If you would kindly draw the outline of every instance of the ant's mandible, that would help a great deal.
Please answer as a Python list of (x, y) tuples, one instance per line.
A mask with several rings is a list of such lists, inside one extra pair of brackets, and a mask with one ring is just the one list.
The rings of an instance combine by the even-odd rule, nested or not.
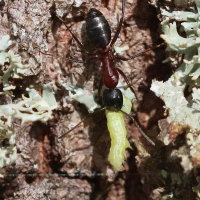
[[(102, 75), (98, 90), (98, 97), (100, 97), (100, 93), (103, 85), (110, 89), (115, 89), (118, 83), (119, 79), (119, 74), (121, 74), (128, 85), (138, 100), (137, 96), (135, 92), (123, 71), (115, 67), (115, 61), (118, 60), (126, 61), (137, 57), (143, 54), (148, 51), (152, 50), (152, 47), (146, 50), (131, 57), (127, 58), (114, 53), (113, 47), (120, 33), (122, 26), (124, 18), (125, 4), (125, 0), (122, 0), (122, 12), (118, 27), (114, 36), (111, 41), (111, 30), (107, 20), (105, 18), (101, 12), (94, 8), (91, 8), (87, 14), (86, 19), (86, 33), (88, 38), (92, 45), (96, 48), (93, 52), (86, 51), (83, 45), (66, 24), (64, 21), (57, 16), (64, 24), (67, 29), (79, 45), (82, 51), (89, 55), (93, 55), (93, 57), (86, 61), (78, 60), (70, 58), (63, 58), (70, 61), (80, 63), (90, 63), (95, 62), (99, 60), (102, 62)], [(46, 53), (39, 51), (43, 54), (53, 56), (50, 54)], [(155, 46), (157, 47), (161, 45)]]

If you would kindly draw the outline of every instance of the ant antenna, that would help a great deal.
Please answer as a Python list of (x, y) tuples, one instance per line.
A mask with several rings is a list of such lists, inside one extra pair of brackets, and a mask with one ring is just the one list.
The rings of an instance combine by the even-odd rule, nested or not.
[(85, 119), (92, 115), (102, 111), (106, 109), (108, 107), (103, 107), (105, 108), (102, 108), (98, 110), (96, 110), (96, 111), (85, 116), (78, 124), (68, 131), (62, 135), (58, 137), (59, 139), (64, 137), (69, 133), (75, 129), (77, 127), (83, 122), (85, 121)]
[(132, 119), (132, 120), (135, 124), (142, 135), (154, 146), (155, 146), (155, 144), (142, 130), (139, 125), (133, 117), (120, 109), (117, 109), (120, 111), (124, 114), (128, 116), (128, 117)]

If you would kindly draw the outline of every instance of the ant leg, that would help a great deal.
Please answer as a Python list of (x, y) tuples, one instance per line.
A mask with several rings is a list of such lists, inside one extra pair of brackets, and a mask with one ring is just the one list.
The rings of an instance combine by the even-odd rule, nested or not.
[(56, 12), (55, 13), (57, 17), (65, 26), (75, 40), (77, 42), (81, 49), (83, 51), (87, 54), (92, 55), (96, 54), (96, 51), (92, 52), (90, 52), (86, 51), (83, 45), (80, 41), (71, 30), (64, 20), (63, 20), (58, 16)]
[(71, 34), (73, 38), (74, 38), (81, 48), (82, 51), (89, 55), (95, 55), (97, 51), (98, 50), (96, 50), (92, 52), (90, 52), (86, 50), (85, 49), (83, 45), (80, 41), (74, 34), (66, 24), (64, 21), (59, 18), (64, 24), (67, 29)]
[(117, 30), (111, 42), (110, 43), (110, 47), (114, 46), (113, 45), (116, 41), (119, 35), (121, 30), (124, 17), (125, 5), (125, 0), (123, 0), (122, 3), (122, 12), (119, 24), (117, 28)]
[(100, 100), (100, 95), (103, 84), (103, 77), (101, 77), (101, 78), (98, 89), (98, 97)]
[(77, 127), (83, 122), (84, 122), (86, 118), (92, 115), (98, 113), (96, 112), (100, 112), (106, 109), (106, 107), (105, 107), (103, 108), (102, 108), (98, 110), (96, 110), (96, 111), (85, 116), (78, 124), (68, 131), (62, 135), (58, 137), (59, 139), (64, 137), (73, 130)]
[(56, 57), (71, 61), (71, 62), (84, 63), (85, 64), (94, 62), (99, 60), (99, 58), (89, 59), (91, 60), (86, 61), (78, 60), (70, 58), (66, 58), (61, 56), (57, 56), (56, 54), (56, 56), (51, 54), (45, 53), (41, 51), (38, 51), (41, 53), (45, 55), (50, 55), (48, 56)]
[(166, 44), (164, 42), (158, 45), (155, 45), (149, 48), (148, 49), (141, 52), (137, 54), (135, 54), (135, 55), (128, 58), (125, 57), (117, 54), (115, 57), (120, 60), (125, 61), (129, 61), (127, 60), (133, 59), (140, 56), (149, 51), (164, 45)]
[(123, 77), (126, 82), (133, 93), (134, 93), (137, 100), (138, 102), (139, 100), (136, 93), (132, 87), (128, 79), (124, 73), (123, 74), (123, 70), (122, 72), (119, 68), (116, 68), (116, 69)]

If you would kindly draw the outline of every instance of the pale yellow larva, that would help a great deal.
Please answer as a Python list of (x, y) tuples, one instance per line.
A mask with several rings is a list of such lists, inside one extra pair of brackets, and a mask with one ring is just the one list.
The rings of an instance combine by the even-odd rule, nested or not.
[[(109, 156), (110, 163), (113, 165), (114, 169), (118, 171), (122, 171), (124, 169), (122, 164), (123, 164), (125, 153), (126, 148), (130, 147), (130, 144), (126, 137), (127, 135), (127, 131), (126, 131), (124, 119), (125, 115), (120, 111), (118, 112), (114, 111), (110, 111), (106, 109), (106, 114), (108, 130), (109, 130), (111, 139), (111, 146)], [(123, 105), (122, 110), (127, 113), (129, 114), (131, 110), (132, 106), (132, 104), (131, 102), (127, 97), (123, 95)]]

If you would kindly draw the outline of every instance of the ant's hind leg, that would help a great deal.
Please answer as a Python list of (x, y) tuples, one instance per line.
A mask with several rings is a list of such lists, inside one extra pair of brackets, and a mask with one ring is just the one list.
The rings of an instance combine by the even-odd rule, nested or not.
[(56, 11), (53, 11), (53, 12), (56, 16), (65, 26), (72, 36), (76, 41), (79, 45), (81, 49), (81, 50), (85, 51), (85, 49), (83, 45), (80, 41), (71, 30), (67, 24), (66, 25), (66, 21), (64, 21), (61, 17), (57, 15)]
[(116, 68), (116, 69), (123, 77), (129, 87), (133, 93), (134, 93), (137, 100), (138, 101), (139, 101), (138, 97), (136, 93), (132, 87), (128, 79), (124, 73), (123, 74), (123, 70), (122, 72), (119, 68)]
[(111, 42), (110, 43), (110, 47), (112, 47), (115, 43), (120, 33), (122, 26), (124, 18), (125, 6), (125, 0), (122, 0), (122, 12), (119, 24), (118, 25), (117, 30)]
[(96, 53), (96, 51), (92, 52), (90, 52), (86, 50), (81, 42), (75, 35), (71, 30), (64, 20), (58, 16), (56, 12), (54, 10), (54, 12), (56, 16), (65, 26), (75, 40), (77, 42), (79, 46), (82, 51), (89, 55), (95, 55)]

